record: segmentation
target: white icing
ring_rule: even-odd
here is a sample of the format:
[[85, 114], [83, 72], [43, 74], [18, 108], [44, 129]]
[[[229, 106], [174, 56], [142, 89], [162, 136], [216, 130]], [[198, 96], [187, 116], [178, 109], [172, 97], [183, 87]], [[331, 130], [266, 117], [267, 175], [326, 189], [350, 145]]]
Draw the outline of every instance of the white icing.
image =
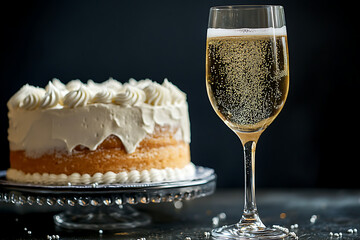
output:
[[47, 108], [51, 108], [55, 107], [59, 104], [61, 104], [62, 98], [60, 91], [58, 90], [52, 82], [49, 82], [47, 87], [47, 91], [40, 104], [40, 108], [46, 109]]
[[20, 102], [19, 107], [28, 110], [33, 110], [37, 108], [40, 104], [41, 99], [44, 94], [44, 90], [39, 88], [33, 88], [32, 90], [28, 92], [28, 95], [24, 98], [22, 102]]
[[[51, 82], [53, 86], [54, 85], [59, 91], [63, 92], [61, 91], [67, 91], [67, 89], [65, 85], [58, 79], [57, 78], [53, 78]], [[48, 91], [50, 86], [50, 84], [48, 84], [45, 88], [46, 91]]]
[[149, 85], [153, 84], [152, 80], [148, 79], [149, 78], [137, 81], [135, 79], [131, 78], [130, 80], [129, 78], [129, 83], [125, 83], [124, 85], [130, 84], [129, 85], [137, 87], [141, 89], [143, 89]]
[[71, 91], [65, 95], [63, 104], [67, 107], [74, 108], [85, 106], [89, 101], [91, 97], [90, 91], [83, 85], [80, 85], [79, 89]]
[[92, 103], [111, 103], [113, 94], [111, 93], [113, 92], [106, 89], [101, 89], [95, 94], [92, 100]]
[[100, 86], [105, 87], [109, 89], [111, 89], [115, 91], [119, 91], [122, 87], [122, 84], [111, 77], [108, 80], [103, 82], [104, 83], [99, 84]]
[[128, 183], [140, 183], [153, 182], [174, 181], [190, 179], [195, 175], [195, 167], [191, 162], [183, 168], [176, 168], [154, 169], [140, 171], [134, 170], [129, 172], [125, 171], [117, 173], [112, 172], [100, 173], [96, 173], [91, 176], [90, 174], [84, 174], [74, 173], [70, 175], [63, 174], [35, 173], [32, 174], [23, 172], [12, 168], [8, 169], [6, 175], [7, 179], [13, 181], [37, 184], [56, 185], [66, 185], [70, 183], [74, 185], [98, 183], [101, 184], [113, 184], [117, 183], [121, 184]]
[[171, 101], [172, 104], [180, 104], [186, 101], [186, 94], [180, 90], [180, 89], [170, 82], [169, 82], [167, 78], [165, 78], [163, 83], [162, 84], [165, 88], [169, 89], [171, 98], [172, 98]]
[[147, 103], [154, 106], [168, 105], [171, 104], [171, 97], [169, 89], [166, 88], [156, 83], [154, 84], [149, 85], [143, 89], [146, 94], [146, 103]]
[[232, 29], [212, 28], [208, 28], [207, 33], [207, 38], [215, 37], [234, 36], [247, 36], [252, 35], [250, 36], [257, 35], [274, 35], [278, 36], [287, 35], [286, 28], [286, 26], [284, 26], [280, 28], [272, 28], [274, 27], [266, 28], [246, 28]]
[[66, 84], [66, 89], [69, 91], [73, 91], [78, 89], [84, 84], [78, 79], [74, 79], [76, 80], [72, 80]]
[[42, 91], [45, 93], [44, 89], [43, 89], [26, 84], [17, 92], [11, 97], [7, 103], [7, 106], [9, 110], [12, 110], [20, 107], [20, 106], [26, 97], [30, 94], [38, 91]]
[[[30, 93], [39, 92], [45, 93], [44, 89], [26, 85], [19, 90], [8, 102], [9, 111], [8, 115], [9, 119], [8, 139], [10, 143], [10, 151], [24, 150], [28, 157], [38, 157], [50, 151], [59, 150], [71, 152], [76, 146], [81, 145], [94, 151], [109, 135], [115, 135], [119, 137], [128, 153], [134, 152], [139, 143], [149, 134], [153, 133], [156, 125], [169, 127], [177, 131], [174, 137], [178, 140], [190, 143], [190, 126], [188, 112], [188, 106], [186, 101], [180, 101], [170, 105], [166, 99], [166, 105], [151, 105], [145, 102], [146, 98], [145, 92], [134, 82], [122, 85], [117, 83], [121, 88], [119, 93], [111, 98], [112, 90], [104, 85], [116, 85], [113, 79], [106, 84], [97, 84], [99, 92], [92, 98], [87, 84], [80, 84], [79, 89], [68, 92], [62, 100], [63, 106], [59, 104], [52, 108], [40, 108], [36, 101], [29, 99], [31, 111], [19, 106]], [[53, 80], [47, 87], [47, 93], [43, 104], [52, 107], [58, 95], [49, 92], [62, 86], [60, 82]], [[147, 79], [140, 84], [154, 85], [158, 86], [158, 84]], [[186, 98], [185, 94], [178, 90], [178, 95]], [[168, 86], [159, 87], [167, 90]], [[76, 80], [71, 84], [77, 84]]]
[[88, 83], [86, 84], [89, 89], [97, 91], [102, 88], [101, 85], [102, 84], [97, 83], [90, 79], [86, 82]]
[[121, 92], [117, 93], [113, 100], [114, 103], [123, 106], [135, 106], [144, 103], [146, 96], [143, 90], [139, 88], [132, 86], [128, 85], [130, 86], [125, 86], [123, 90]]

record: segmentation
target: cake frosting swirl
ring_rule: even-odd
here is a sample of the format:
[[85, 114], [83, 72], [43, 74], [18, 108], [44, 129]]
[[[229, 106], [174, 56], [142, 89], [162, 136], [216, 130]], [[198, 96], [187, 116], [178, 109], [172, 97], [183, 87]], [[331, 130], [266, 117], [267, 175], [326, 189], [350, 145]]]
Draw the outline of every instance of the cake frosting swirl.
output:
[[146, 102], [151, 105], [156, 106], [165, 105], [169, 105], [169, 104], [171, 101], [170, 91], [166, 88], [156, 83], [154, 84], [150, 84], [144, 88], [144, 92], [146, 93]]
[[183, 92], [177, 87], [173, 84], [169, 82], [167, 78], [165, 78], [163, 83], [162, 85], [169, 90], [170, 93], [172, 97], [171, 103], [174, 104], [180, 104], [186, 101], [186, 94]]
[[107, 89], [101, 89], [99, 90], [98, 90], [92, 99], [92, 103], [111, 103], [112, 99], [112, 91], [111, 91]]
[[116, 94], [116, 95], [113, 100], [114, 103], [123, 106], [129, 106], [138, 105], [142, 104], [145, 100], [146, 96], [143, 90], [133, 86], [125, 86], [123, 90]]
[[26, 97], [19, 103], [19, 107], [28, 110], [32, 110], [36, 109], [39, 105], [41, 100], [41, 97], [43, 93], [42, 89], [36, 88], [30, 89]]
[[[19, 91], [13, 95], [7, 103], [7, 106], [9, 110], [13, 110], [17, 108], [21, 107], [25, 104], [23, 102], [26, 97], [28, 97], [29, 94], [34, 94], [39, 95], [35, 93], [38, 92], [44, 91], [44, 89], [37, 87], [32, 86], [28, 84], [27, 84], [22, 87], [21, 87]], [[30, 108], [32, 110], [36, 108]], [[36, 107], [38, 106], [36, 105], [35, 105]]]
[[57, 105], [61, 103], [61, 95], [60, 90], [55, 87], [52, 83], [53, 82], [49, 82], [47, 88], [47, 90], [41, 101], [40, 106], [40, 108], [44, 108], [43, 109], [56, 107]]
[[72, 108], [81, 107], [86, 106], [90, 99], [91, 98], [89, 90], [82, 84], [81, 84], [77, 90], [73, 90], [66, 94], [64, 98], [64, 106]]

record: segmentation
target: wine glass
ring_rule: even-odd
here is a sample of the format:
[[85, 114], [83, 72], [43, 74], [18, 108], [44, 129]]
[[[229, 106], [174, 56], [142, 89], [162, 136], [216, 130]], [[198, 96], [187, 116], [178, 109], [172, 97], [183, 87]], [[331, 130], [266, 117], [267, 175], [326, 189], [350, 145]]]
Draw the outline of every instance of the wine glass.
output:
[[255, 152], [256, 144], [261, 134], [271, 123], [282, 109], [288, 94], [289, 80], [288, 51], [284, 11], [283, 6], [259, 5], [240, 5], [236, 6], [227, 6], [211, 7], [207, 35], [206, 66], [206, 83], [208, 96], [215, 111], [228, 127], [235, 132], [242, 142], [244, 153], [245, 179], [245, 201], [243, 214], [239, 222], [233, 225], [225, 226], [212, 230], [213, 238], [230, 239], [280, 239], [286, 237], [286, 233], [277, 229], [267, 228], [259, 218], [255, 200]]

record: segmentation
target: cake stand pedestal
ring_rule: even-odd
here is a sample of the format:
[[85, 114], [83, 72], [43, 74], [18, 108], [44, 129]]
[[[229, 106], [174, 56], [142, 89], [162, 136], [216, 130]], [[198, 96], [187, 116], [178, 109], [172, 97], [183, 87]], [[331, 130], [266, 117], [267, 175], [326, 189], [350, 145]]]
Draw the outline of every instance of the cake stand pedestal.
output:
[[192, 179], [176, 181], [153, 183], [113, 184], [102, 184], [80, 185], [60, 186], [29, 184], [19, 183], [6, 180], [6, 171], [0, 171], [0, 202], [12, 203], [21, 205], [60, 206], [64, 208], [64, 212], [54, 215], [54, 220], [55, 224], [61, 227], [69, 229], [115, 230], [118, 229], [128, 229], [148, 225], [151, 221], [151, 217], [137, 210], [131, 206], [138, 204], [159, 203], [189, 200], [207, 196], [211, 194], [215, 191], [216, 183], [216, 176], [213, 169], [197, 166], [195, 175]]

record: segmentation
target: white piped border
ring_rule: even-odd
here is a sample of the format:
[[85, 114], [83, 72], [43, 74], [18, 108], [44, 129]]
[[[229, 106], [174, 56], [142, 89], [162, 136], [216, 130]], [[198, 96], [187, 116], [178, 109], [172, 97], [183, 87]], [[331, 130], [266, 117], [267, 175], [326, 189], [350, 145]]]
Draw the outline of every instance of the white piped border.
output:
[[6, 176], [8, 180], [19, 182], [38, 184], [55, 185], [66, 185], [70, 184], [72, 185], [91, 184], [95, 183], [100, 184], [110, 184], [117, 183], [121, 184], [126, 183], [142, 183], [155, 182], [174, 181], [190, 179], [195, 175], [195, 168], [194, 164], [190, 163], [183, 168], [176, 168], [154, 169], [139, 171], [135, 170], [128, 172], [125, 171], [117, 173], [111, 172], [106, 172], [105, 174], [99, 173], [95, 173], [94, 175], [74, 173], [70, 175], [63, 174], [35, 173], [31, 174], [22, 172], [22, 171], [11, 168], [7, 170]]

